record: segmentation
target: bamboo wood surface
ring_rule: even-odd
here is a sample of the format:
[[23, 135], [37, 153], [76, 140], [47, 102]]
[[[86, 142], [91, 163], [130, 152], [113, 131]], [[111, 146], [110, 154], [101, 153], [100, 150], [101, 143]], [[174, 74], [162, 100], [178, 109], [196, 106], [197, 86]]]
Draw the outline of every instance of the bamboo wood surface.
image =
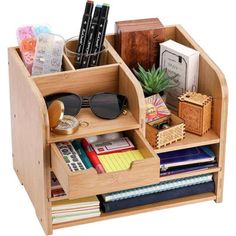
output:
[[55, 174], [60, 182], [69, 199], [73, 199], [82, 197], [86, 197], [94, 195], [127, 189], [157, 183], [159, 182], [159, 175], [160, 163], [159, 158], [157, 158], [154, 152], [147, 142], [142, 136], [139, 130], [135, 130], [131, 131], [127, 131], [126, 133], [132, 141], [136, 147], [142, 154], [145, 159], [132, 162], [131, 167], [127, 170], [115, 172], [98, 174], [94, 168], [91, 168], [86, 170], [75, 172], [70, 171], [61, 154], [55, 144], [51, 145], [51, 165], [52, 170]]
[[[200, 170], [191, 171], [177, 174], [175, 174], [167, 176], [160, 176], [160, 182], [171, 180], [176, 180], [182, 178], [191, 177], [206, 174], [212, 174], [216, 175], [220, 170], [221, 172], [220, 168], [216, 167], [214, 167], [212, 168]], [[64, 196], [56, 197], [52, 197], [49, 199], [51, 202], [58, 201], [66, 199], [68, 199], [68, 196], [66, 195]]]
[[118, 217], [127, 216], [146, 212], [151, 211], [165, 209], [167, 208], [181, 206], [187, 204], [191, 204], [205, 201], [214, 200], [216, 199], [216, 195], [213, 193], [203, 193], [205, 194], [200, 194], [191, 196], [189, 197], [185, 197], [177, 199], [165, 201], [152, 204], [136, 207], [131, 208], [114, 212], [108, 213], [102, 213], [101, 216], [92, 218], [75, 221], [57, 224], [53, 225], [53, 229], [57, 229], [72, 226], [99, 221], [110, 219]]
[[220, 138], [217, 136], [213, 130], [209, 130], [205, 135], [201, 136], [197, 135], [187, 132], [185, 134], [185, 138], [182, 140], [165, 147], [159, 149], [155, 149], [156, 154], [160, 153], [172, 151], [177, 150], [194, 147], [208, 145], [215, 144], [220, 142]]
[[47, 201], [50, 185], [48, 168], [49, 170], [49, 151], [46, 145], [46, 134], [44, 125], [46, 121], [45, 110], [42, 110], [43, 104], [42, 98], [37, 88], [34, 83], [28, 79], [29, 75], [24, 66], [17, 52], [14, 48], [10, 48], [8, 52], [9, 54], [9, 67], [10, 83], [11, 105], [12, 140], [13, 162], [14, 168], [21, 182], [24, 186], [34, 206], [38, 218], [44, 229], [45, 233], [49, 234], [52, 232], [51, 213], [51, 204]]
[[217, 178], [215, 178], [216, 186], [216, 193], [217, 197], [216, 201], [221, 203], [223, 195], [223, 182], [224, 174], [225, 152], [226, 133], [227, 127], [227, 120], [228, 98], [228, 91], [226, 81], [223, 73], [218, 67], [207, 55], [203, 50], [190, 36], [180, 25], [176, 25], [176, 40], [180, 43], [190, 46], [200, 52], [200, 59], [199, 64], [200, 68], [199, 73], [199, 87], [198, 91], [203, 94], [209, 95], [213, 97], [213, 106], [212, 123], [212, 127], [214, 131], [220, 138], [219, 153], [219, 157], [218, 164], [221, 169], [221, 171], [217, 174]]
[[[95, 218], [56, 225], [52, 226], [51, 215], [50, 183], [50, 146], [55, 147], [54, 143], [48, 146], [47, 142], [51, 143], [72, 138], [131, 129], [138, 129], [145, 133], [144, 119], [145, 115], [145, 102], [141, 86], [135, 77], [116, 52], [114, 48], [114, 35], [107, 36], [107, 42], [108, 48], [105, 65], [79, 70], [74, 70], [73, 66], [66, 56], [63, 57], [63, 66], [66, 71], [40, 76], [30, 76], [19, 56], [16, 48], [9, 48], [9, 61], [11, 100], [13, 151], [13, 165], [19, 179], [24, 185], [32, 201], [39, 219], [46, 234], [51, 234], [53, 229], [106, 219], [175, 206], [208, 200], [222, 202], [227, 118], [227, 108], [228, 100], [227, 87], [223, 73], [180, 25], [166, 26], [166, 39], [172, 39], [187, 46], [194, 48], [200, 52], [199, 92], [213, 97], [212, 129], [201, 137], [187, 132], [185, 139], [155, 151], [159, 153], [174, 150], [211, 144], [218, 161], [218, 167], [213, 169], [175, 175], [175, 179], [187, 176], [192, 176], [198, 173], [213, 173], [216, 186], [216, 194], [208, 193], [159, 203], [107, 214]], [[126, 122], [121, 120], [106, 127], [104, 123], [96, 122], [97, 126], [101, 126], [99, 130], [92, 127], [86, 131], [82, 129], [74, 136], [52, 136], [49, 131], [49, 125], [47, 109], [43, 99], [43, 95], [62, 91], [79, 92], [83, 95], [87, 95], [96, 91], [100, 91], [106, 89], [115, 92], [120, 91], [129, 97], [130, 104]], [[126, 171], [127, 175], [122, 172], [109, 176], [110, 182], [114, 187], [109, 188], [105, 185], [101, 186], [98, 193], [113, 191], [150, 184], [144, 180], [150, 178], [150, 173], [155, 171], [160, 162], [158, 158], [148, 158], [142, 162], [134, 162], [130, 170]], [[89, 190], [88, 187], [92, 188], [96, 187], [85, 184], [81, 189], [77, 189], [78, 181], [78, 176], [67, 172], [64, 165], [57, 159], [58, 155], [53, 152], [52, 159], [53, 165], [56, 169], [64, 188], [70, 184], [75, 187], [73, 197], [95, 194], [95, 192]], [[125, 179], [130, 177], [129, 171], [137, 173], [133, 180], [133, 184], [126, 184]], [[143, 153], [150, 153], [150, 149], [142, 138], [138, 138], [143, 145]], [[95, 182], [106, 181], [108, 176], [102, 174]], [[160, 177], [156, 172], [157, 181], [163, 181], [173, 177]], [[87, 119], [91, 114], [85, 111], [79, 115]], [[94, 169], [88, 175], [98, 176]]]

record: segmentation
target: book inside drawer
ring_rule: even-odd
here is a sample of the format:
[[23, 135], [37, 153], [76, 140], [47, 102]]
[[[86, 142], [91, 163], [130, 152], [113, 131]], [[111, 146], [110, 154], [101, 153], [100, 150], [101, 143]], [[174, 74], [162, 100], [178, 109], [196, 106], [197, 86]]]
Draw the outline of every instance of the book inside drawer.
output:
[[140, 160], [136, 160], [132, 162], [129, 169], [115, 172], [105, 173], [98, 174], [95, 168], [91, 168], [74, 172], [72, 172], [66, 163], [56, 144], [55, 143], [51, 144], [51, 166], [53, 171], [60, 182], [69, 199], [72, 199], [101, 194], [132, 188], [158, 183], [160, 179], [160, 163], [159, 159], [153, 151], [149, 144], [138, 130], [133, 130], [129, 131], [126, 131], [125, 135], [132, 141], [135, 146], [140, 152], [145, 159]]

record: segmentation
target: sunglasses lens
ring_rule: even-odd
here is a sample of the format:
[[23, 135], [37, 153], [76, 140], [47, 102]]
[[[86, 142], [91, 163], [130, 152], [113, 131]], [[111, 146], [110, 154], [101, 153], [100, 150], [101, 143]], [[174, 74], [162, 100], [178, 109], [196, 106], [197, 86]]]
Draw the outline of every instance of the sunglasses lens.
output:
[[55, 100], [59, 100], [64, 103], [65, 110], [64, 113], [66, 115], [76, 116], [79, 112], [80, 111], [82, 102], [81, 103], [81, 98], [75, 94], [69, 93], [57, 93], [59, 94], [54, 94], [44, 97], [45, 101], [46, 101], [47, 107], [51, 104], [51, 102]]
[[105, 93], [103, 94], [98, 94], [92, 97], [90, 101], [90, 104], [91, 108], [95, 115], [101, 118], [108, 119], [114, 119], [120, 115], [126, 102], [126, 97], [121, 95]]

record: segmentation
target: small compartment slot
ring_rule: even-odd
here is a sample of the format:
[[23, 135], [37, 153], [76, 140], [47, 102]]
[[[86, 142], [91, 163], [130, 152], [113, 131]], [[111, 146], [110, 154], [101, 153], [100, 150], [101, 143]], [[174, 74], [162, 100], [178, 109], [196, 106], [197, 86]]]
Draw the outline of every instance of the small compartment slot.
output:
[[[64, 71], [69, 71], [74, 70], [74, 68], [72, 64], [71, 64], [69, 60], [65, 54], [63, 54], [62, 61], [62, 63], [61, 72], [59, 72], [48, 74], [44, 74], [35, 76], [30, 75], [29, 71], [28, 74], [29, 72], [29, 76], [33, 76], [31, 77], [35, 78], [48, 75], [60, 73]], [[27, 68], [26, 68], [22, 59], [19, 47], [15, 47], [17, 48], [14, 48], [19, 56], [23, 67], [28, 71]]]
[[[109, 50], [110, 45], [105, 40], [104, 43], [104, 48], [102, 52], [101, 51], [100, 56], [99, 65], [97, 66], [101, 66], [113, 64], [117, 63], [117, 62]], [[73, 40], [75, 39], [66, 42], [66, 47], [65, 52], [73, 68], [75, 69], [74, 64], [75, 66], [76, 50], [77, 40]], [[82, 71], [84, 69], [83, 67]], [[81, 70], [80, 68], [79, 70]]]

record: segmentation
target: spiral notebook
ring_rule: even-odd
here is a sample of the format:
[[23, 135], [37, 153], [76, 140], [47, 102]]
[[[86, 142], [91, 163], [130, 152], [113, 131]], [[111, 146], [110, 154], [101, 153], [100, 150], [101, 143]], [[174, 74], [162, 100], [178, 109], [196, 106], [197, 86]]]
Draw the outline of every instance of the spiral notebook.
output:
[[122, 191], [105, 194], [102, 195], [103, 198], [105, 202], [114, 201], [131, 198], [143, 195], [154, 194], [152, 193], [162, 192], [174, 189], [191, 186], [208, 182], [212, 181], [214, 175], [210, 174], [206, 174], [208, 175], [202, 175], [174, 180], [167, 181], [156, 184], [143, 187], [126, 190]]

